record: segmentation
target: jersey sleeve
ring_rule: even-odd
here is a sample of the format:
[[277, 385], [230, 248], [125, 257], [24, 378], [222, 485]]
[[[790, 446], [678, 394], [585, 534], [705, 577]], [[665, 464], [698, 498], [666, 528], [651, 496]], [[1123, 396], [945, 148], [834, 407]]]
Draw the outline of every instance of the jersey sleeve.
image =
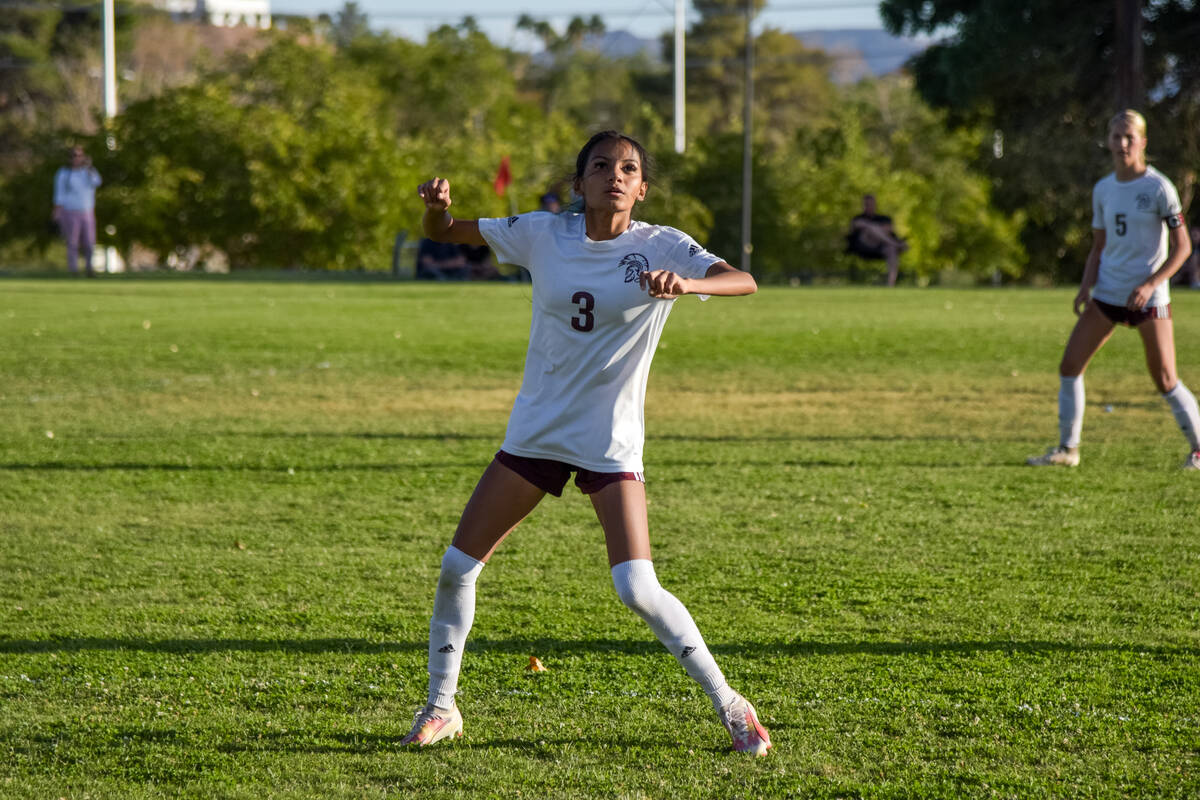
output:
[[667, 249], [665, 256], [666, 262], [660, 268], [668, 269], [686, 278], [702, 278], [706, 276], [708, 268], [724, 259], [709, 252], [702, 247], [691, 237], [679, 231], [672, 230], [674, 242]]
[[538, 236], [554, 219], [555, 215], [545, 212], [531, 212], [526, 214], [510, 216], [505, 218], [482, 218], [478, 220], [479, 231], [495, 255], [497, 262], [522, 266], [529, 268], [534, 244]]
[[1176, 189], [1170, 181], [1164, 178], [1160, 183], [1159, 200], [1160, 217], [1164, 220], [1169, 228], [1176, 228], [1182, 226], [1184, 222], [1181, 203]]
[[1101, 198], [1102, 191], [1100, 182], [1093, 186], [1092, 195], [1092, 206], [1093, 210], [1092, 223], [1092, 228], [1097, 230], [1105, 228], [1105, 223]]

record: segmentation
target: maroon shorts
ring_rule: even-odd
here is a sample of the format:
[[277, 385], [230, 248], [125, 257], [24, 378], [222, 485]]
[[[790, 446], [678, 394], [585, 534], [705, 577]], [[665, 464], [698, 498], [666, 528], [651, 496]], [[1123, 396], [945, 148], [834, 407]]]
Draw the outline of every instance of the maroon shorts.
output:
[[575, 483], [583, 494], [592, 494], [615, 482], [630, 480], [644, 483], [644, 474], [639, 472], [598, 472], [576, 467], [560, 461], [519, 456], [500, 450], [495, 454], [495, 461], [515, 472], [527, 481], [542, 490], [557, 497], [561, 496], [571, 472], [576, 472]]
[[1148, 319], [1171, 319], [1171, 307], [1169, 303], [1163, 306], [1147, 306], [1139, 310], [1131, 310], [1125, 307], [1106, 303], [1093, 298], [1093, 301], [1102, 314], [1115, 324], [1124, 324], [1130, 327], [1136, 327]]

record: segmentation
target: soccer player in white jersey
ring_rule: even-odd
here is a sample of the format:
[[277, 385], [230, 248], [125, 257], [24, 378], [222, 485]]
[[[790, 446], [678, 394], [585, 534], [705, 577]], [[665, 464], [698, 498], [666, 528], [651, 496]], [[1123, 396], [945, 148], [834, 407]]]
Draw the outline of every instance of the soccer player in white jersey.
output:
[[500, 261], [524, 266], [532, 276], [533, 312], [522, 385], [513, 406], [503, 445], [475, 488], [443, 559], [430, 626], [428, 699], [402, 743], [424, 746], [462, 733], [462, 715], [454, 701], [462, 655], [474, 615], [476, 578], [496, 548], [547, 493], [560, 495], [572, 471], [578, 488], [589, 496], [605, 536], [613, 584], [622, 602], [647, 622], [654, 634], [709, 696], [737, 751], [765, 755], [772, 744], [752, 705], [728, 685], [685, 606], [659, 584], [651, 559], [642, 459], [644, 395], [650, 363], [674, 300], [684, 294], [743, 296], [757, 291], [753, 277], [711, 254], [678, 230], [632, 220], [633, 208], [646, 194], [650, 179], [647, 153], [638, 142], [612, 130], [593, 135], [578, 155], [573, 186], [585, 203], [582, 213], [531, 213], [499, 219], [462, 220], [452, 218], [449, 182], [435, 177], [417, 189], [425, 203], [424, 232], [430, 239], [491, 247]]
[[1142, 339], [1151, 378], [1168, 403], [1191, 448], [1182, 468], [1200, 471], [1200, 414], [1195, 397], [1177, 377], [1168, 282], [1191, 254], [1191, 244], [1176, 189], [1166, 177], [1146, 163], [1146, 123], [1141, 114], [1128, 109], [1113, 116], [1108, 125], [1108, 145], [1115, 169], [1093, 188], [1093, 242], [1073, 306], [1079, 318], [1067, 342], [1060, 366], [1059, 417], [1060, 441], [1044, 455], [1029, 458], [1026, 463], [1036, 466], [1078, 466], [1084, 403], [1083, 372], [1094, 355], [1110, 337], [1117, 323], [1136, 328]]

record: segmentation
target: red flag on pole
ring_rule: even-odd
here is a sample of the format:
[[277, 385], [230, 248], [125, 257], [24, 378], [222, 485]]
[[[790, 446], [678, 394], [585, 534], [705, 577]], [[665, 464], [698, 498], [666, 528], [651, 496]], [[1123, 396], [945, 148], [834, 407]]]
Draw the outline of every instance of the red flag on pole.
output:
[[510, 168], [509, 156], [504, 156], [501, 161], [498, 171], [494, 180], [494, 190], [498, 196], [503, 196], [507, 188], [512, 182], [512, 176]]

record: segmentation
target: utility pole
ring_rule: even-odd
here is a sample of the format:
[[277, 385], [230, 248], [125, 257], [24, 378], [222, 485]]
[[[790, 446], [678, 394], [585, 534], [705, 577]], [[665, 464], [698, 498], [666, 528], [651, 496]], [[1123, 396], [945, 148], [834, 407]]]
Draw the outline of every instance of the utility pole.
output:
[[684, 36], [685, 14], [685, 0], [675, 0], [674, 35], [674, 145], [676, 153], [683, 153], [685, 148], [685, 49]]
[[1144, 86], [1141, 0], [1116, 0], [1116, 28], [1115, 32], [1116, 56], [1116, 101], [1117, 111], [1129, 108], [1140, 109], [1144, 104]]
[[104, 0], [103, 7], [103, 37], [104, 59], [104, 96], [105, 118], [110, 119], [117, 113], [117, 101], [115, 67], [115, 37], [114, 0]]
[[[114, 0], [103, 0], [103, 47], [104, 77], [104, 108], [106, 121], [112, 119], [117, 114], [117, 98], [115, 64], [115, 27]], [[104, 251], [105, 257], [104, 271], [108, 273], [123, 271], [123, 266], [120, 262], [115, 247], [107, 246]], [[106, 140], [107, 145], [111, 150], [115, 145], [110, 133]]]
[[754, 44], [752, 26], [754, 0], [745, 0], [745, 81], [743, 122], [744, 130], [743, 157], [741, 262], [740, 269], [749, 272], [751, 268], [751, 256], [753, 247], [751, 237], [752, 211], [752, 193], [753, 177], [752, 173], [753, 131], [753, 78]]

